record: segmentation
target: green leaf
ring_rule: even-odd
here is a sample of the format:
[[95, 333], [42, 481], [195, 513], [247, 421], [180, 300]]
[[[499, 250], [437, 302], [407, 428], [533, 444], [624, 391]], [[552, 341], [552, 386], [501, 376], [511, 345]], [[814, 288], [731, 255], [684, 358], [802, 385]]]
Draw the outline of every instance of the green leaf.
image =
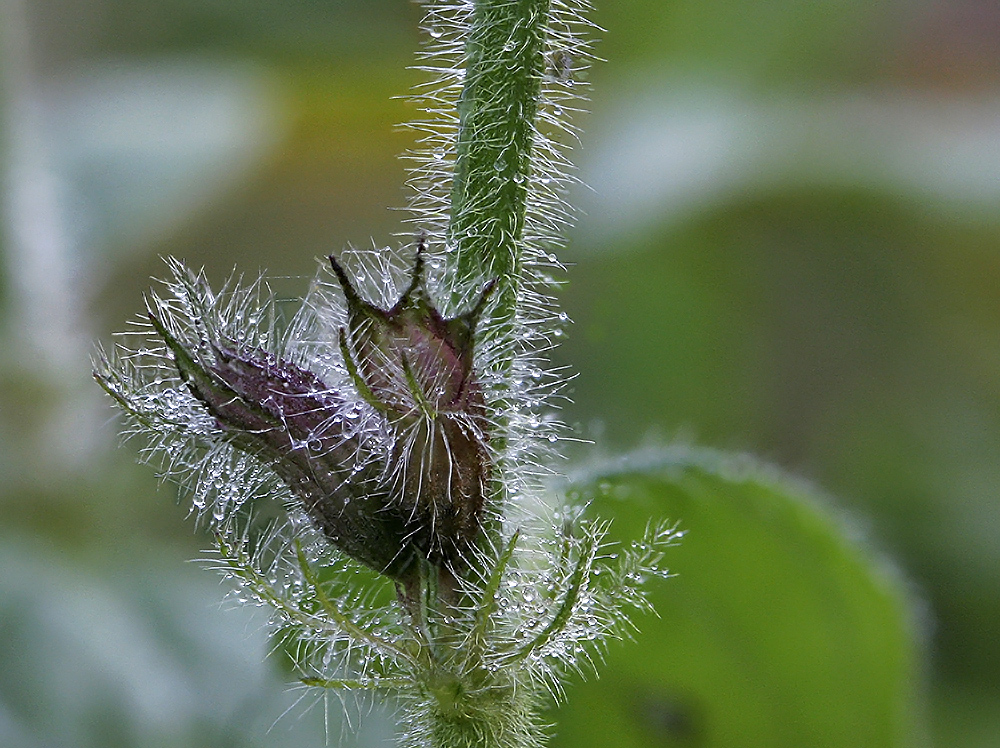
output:
[[614, 746], [618, 748], [668, 746], [800, 748], [913, 746], [923, 737], [918, 695], [921, 666], [912, 604], [899, 573], [859, 542], [812, 489], [745, 458], [726, 457], [715, 452], [677, 447], [629, 459], [579, 480], [573, 486], [600, 516], [613, 518], [611, 537], [620, 541], [639, 539], [650, 520], [677, 519], [687, 535], [665, 558], [675, 577], [654, 581], [651, 598], [658, 615], [642, 616], [635, 644], [612, 646], [599, 679], [573, 683], [555, 718], [559, 726], [553, 746]]

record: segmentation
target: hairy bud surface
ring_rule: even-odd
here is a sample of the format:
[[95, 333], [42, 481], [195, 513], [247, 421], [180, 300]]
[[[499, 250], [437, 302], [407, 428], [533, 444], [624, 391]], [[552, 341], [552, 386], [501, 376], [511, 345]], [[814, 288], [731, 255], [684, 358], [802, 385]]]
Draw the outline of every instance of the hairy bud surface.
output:
[[[421, 243], [409, 285], [392, 308], [383, 309], [363, 299], [336, 259], [330, 262], [347, 302], [346, 322], [327, 345], [328, 352], [340, 355], [348, 375], [331, 386], [306, 363], [235, 338], [223, 325], [211, 323], [211, 304], [218, 299], [200, 276], [188, 276], [174, 288], [186, 307], [152, 299], [148, 314], [153, 336], [163, 347], [160, 359], [174, 369], [178, 387], [191, 394], [189, 420], [206, 444], [226, 445], [253, 458], [280, 478], [311, 522], [338, 550], [399, 582], [414, 578], [418, 558], [455, 571], [480, 534], [491, 469], [486, 402], [476, 376], [473, 358], [477, 320], [493, 286], [488, 284], [467, 314], [444, 318], [430, 300], [424, 281], [424, 249]], [[133, 417], [167, 421], [166, 405], [178, 399], [151, 398], [147, 376], [137, 369], [130, 384], [121, 375], [120, 368], [107, 361], [97, 371], [98, 380]]]
[[456, 562], [475, 539], [480, 529], [490, 470], [487, 442], [486, 403], [474, 373], [473, 354], [476, 323], [494, 285], [488, 283], [470, 312], [446, 320], [429, 300], [423, 275], [424, 251], [420, 245], [410, 285], [393, 307], [384, 310], [362, 299], [337, 261], [329, 258], [348, 302], [348, 327], [341, 330], [341, 350], [359, 395], [384, 417], [391, 435], [390, 478], [399, 505], [393, 508], [415, 525], [414, 543], [433, 561]]

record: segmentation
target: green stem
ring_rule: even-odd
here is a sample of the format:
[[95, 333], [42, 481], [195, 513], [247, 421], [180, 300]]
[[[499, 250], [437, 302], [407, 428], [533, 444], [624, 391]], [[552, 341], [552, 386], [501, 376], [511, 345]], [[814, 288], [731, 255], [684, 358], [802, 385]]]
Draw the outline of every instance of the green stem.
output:
[[521, 249], [536, 118], [538, 112], [550, 0], [476, 0], [471, 31], [465, 49], [465, 81], [458, 105], [459, 125], [448, 238], [454, 256], [450, 270], [459, 287], [491, 278], [498, 278], [496, 321], [510, 323], [515, 312], [523, 261]]
[[[524, 276], [524, 236], [537, 118], [539, 112], [551, 0], [476, 0], [463, 54], [464, 82], [458, 105], [458, 127], [446, 241], [448, 249], [446, 274], [456, 308], [468, 308], [467, 295], [487, 281], [495, 281], [494, 304], [488, 324], [500, 368], [508, 368], [513, 362], [517, 307]], [[426, 685], [434, 703], [430, 716], [429, 743], [437, 748], [509, 748], [538, 744], [534, 694], [529, 686], [515, 688], [508, 672], [490, 673], [481, 665], [503, 576], [520, 535], [516, 532], [501, 552], [494, 569], [488, 571], [480, 599], [468, 602], [476, 606], [469, 639], [463, 639], [453, 658], [441, 658], [472, 669], [462, 673], [441, 672]], [[492, 446], [502, 452], [503, 428], [492, 436]], [[494, 476], [493, 494], [503, 495], [503, 484]], [[499, 535], [499, 526], [486, 528], [486, 534]], [[451, 636], [438, 637], [443, 644], [451, 643]], [[502, 403], [497, 402], [498, 413], [507, 412]]]
[[415, 665], [412, 655], [396, 645], [376, 635], [353, 623], [328, 596], [306, 557], [300, 542], [296, 540], [294, 544], [299, 565], [304, 577], [315, 593], [317, 600], [327, 615], [346, 633], [359, 643], [364, 643], [376, 650], [387, 652], [399, 659]]
[[[514, 321], [524, 275], [524, 231], [537, 115], [539, 111], [551, 0], [476, 0], [464, 53], [464, 84], [458, 103], [459, 123], [450, 201], [450, 217], [446, 238], [449, 248], [447, 272], [456, 306], [466, 306], [465, 294], [485, 281], [495, 282], [495, 304], [489, 320], [493, 363], [502, 371], [512, 364], [517, 333]], [[498, 506], [504, 502], [505, 483], [495, 478], [490, 489]], [[501, 425], [491, 438], [493, 449], [502, 454], [506, 438]], [[507, 413], [513, 406], [502, 397], [493, 403], [497, 413]], [[486, 534], [497, 536], [497, 528], [487, 527]]]
[[590, 575], [597, 548], [597, 539], [590, 535], [584, 541], [574, 571], [568, 582], [568, 588], [561, 603], [547, 626], [535, 637], [506, 660], [505, 665], [510, 666], [525, 659], [533, 652], [548, 643], [566, 627], [570, 620]]
[[506, 570], [520, 536], [520, 530], [517, 530], [502, 551], [483, 591], [476, 613], [476, 621], [470, 641], [470, 646], [476, 659], [481, 658], [491, 623], [491, 619], [497, 606], [497, 596]]

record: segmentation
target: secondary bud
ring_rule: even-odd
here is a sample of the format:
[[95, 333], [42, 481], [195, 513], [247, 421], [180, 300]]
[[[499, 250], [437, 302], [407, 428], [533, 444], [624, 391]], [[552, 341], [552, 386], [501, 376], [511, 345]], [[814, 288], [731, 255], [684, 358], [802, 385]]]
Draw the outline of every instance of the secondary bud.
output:
[[407, 537], [414, 531], [398, 513], [384, 511], [392, 502], [390, 490], [383, 480], [384, 464], [373, 456], [367, 458], [358, 433], [346, 426], [351, 407], [340, 394], [330, 389], [314, 374], [278, 357], [259, 351], [241, 354], [215, 343], [205, 361], [173, 336], [154, 313], [149, 314], [152, 325], [171, 351], [181, 377], [217, 422], [227, 440], [238, 449], [256, 455], [286, 483], [317, 527], [342, 551], [371, 568], [398, 579], [407, 574], [415, 552]]

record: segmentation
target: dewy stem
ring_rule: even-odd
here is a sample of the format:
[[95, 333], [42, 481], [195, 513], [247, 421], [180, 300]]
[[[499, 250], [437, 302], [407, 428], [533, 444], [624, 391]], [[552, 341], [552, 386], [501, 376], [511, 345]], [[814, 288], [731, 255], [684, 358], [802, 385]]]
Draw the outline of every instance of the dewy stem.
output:
[[522, 269], [522, 240], [531, 167], [531, 157], [544, 68], [545, 39], [551, 0], [476, 0], [472, 26], [465, 48], [465, 79], [458, 105], [459, 126], [447, 240], [453, 251], [449, 271], [457, 281], [456, 288], [498, 278], [496, 321], [509, 324], [513, 321]]
[[[524, 230], [542, 85], [551, 0], [475, 0], [463, 54], [464, 80], [457, 107], [458, 127], [447, 233], [447, 272], [457, 308], [468, 307], [463, 296], [493, 280], [496, 284], [489, 325], [502, 368], [512, 365], [517, 307], [524, 275]], [[513, 748], [537, 744], [528, 691], [493, 682], [482, 667], [483, 638], [488, 634], [502, 575], [516, 543], [516, 534], [501, 553], [497, 572], [486, 581], [470, 640], [443, 636], [440, 643], [457, 646], [450, 660], [460, 671], [429, 688], [435, 706], [430, 713], [429, 744], [437, 748]], [[502, 432], [491, 436], [495, 448], [506, 438]], [[493, 493], [503, 493], [501, 481], [494, 479]], [[487, 677], [487, 685], [477, 681], [478, 677]], [[471, 645], [475, 652], [459, 650]], [[486, 529], [488, 535], [499, 528]]]

